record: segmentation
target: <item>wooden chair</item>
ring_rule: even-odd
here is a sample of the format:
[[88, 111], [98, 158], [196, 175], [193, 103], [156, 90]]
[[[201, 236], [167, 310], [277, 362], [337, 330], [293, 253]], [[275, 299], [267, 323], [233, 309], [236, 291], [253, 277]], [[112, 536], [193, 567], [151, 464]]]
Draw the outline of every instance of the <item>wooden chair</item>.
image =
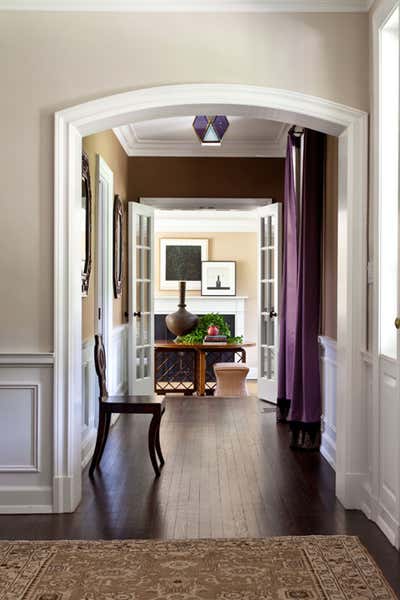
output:
[[[160, 469], [164, 464], [164, 460], [161, 449], [159, 435], [160, 424], [162, 416], [165, 410], [165, 398], [156, 395], [146, 396], [131, 396], [127, 395], [123, 396], [109, 396], [106, 383], [106, 358], [102, 335], [95, 335], [95, 346], [94, 353], [96, 373], [98, 377], [100, 393], [99, 398], [99, 421], [95, 448], [88, 475], [93, 476], [95, 468], [99, 466], [105, 447], [110, 427], [111, 415], [115, 413], [132, 414], [152, 414], [153, 416], [150, 423], [148, 435], [148, 445], [150, 457], [156, 476], [160, 476]], [[160, 463], [160, 468], [158, 465], [156, 455], [157, 453]]]

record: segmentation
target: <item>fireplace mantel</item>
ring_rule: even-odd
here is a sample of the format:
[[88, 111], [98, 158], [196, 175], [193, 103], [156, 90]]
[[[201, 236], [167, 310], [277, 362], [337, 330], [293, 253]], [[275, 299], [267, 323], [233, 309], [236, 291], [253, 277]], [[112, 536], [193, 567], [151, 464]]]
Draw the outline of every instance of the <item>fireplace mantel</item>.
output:
[[[195, 314], [217, 313], [224, 314], [230, 314], [235, 315], [235, 334], [245, 336], [245, 304], [248, 296], [186, 296], [187, 309]], [[168, 314], [177, 310], [179, 300], [178, 296], [156, 296], [154, 300], [154, 306], [155, 314]]]

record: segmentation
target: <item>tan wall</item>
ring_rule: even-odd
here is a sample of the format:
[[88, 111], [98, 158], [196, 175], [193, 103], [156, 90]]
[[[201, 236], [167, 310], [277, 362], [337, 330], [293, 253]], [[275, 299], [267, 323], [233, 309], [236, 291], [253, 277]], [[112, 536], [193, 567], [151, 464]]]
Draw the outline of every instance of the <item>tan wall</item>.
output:
[[[236, 270], [237, 282], [237, 296], [248, 296], [246, 303], [245, 328], [246, 340], [257, 342], [257, 234], [253, 232], [239, 233], [235, 232], [227, 233], [216, 232], [212, 233], [156, 233], [155, 267], [156, 275], [156, 283], [155, 287], [157, 295], [177, 295], [177, 291], [159, 290], [160, 246], [160, 238], [195, 238], [209, 239], [208, 254], [210, 260], [237, 260]], [[255, 348], [249, 348], [247, 354], [247, 361], [250, 367], [257, 367], [257, 353]], [[190, 309], [190, 295], [199, 295], [200, 291], [187, 291], [189, 311]]]
[[9, 352], [51, 351], [53, 347], [53, 294], [54, 112], [93, 99], [128, 90], [165, 84], [195, 82], [222, 82], [250, 84], [294, 90], [368, 110], [368, 14], [362, 14], [201, 14], [75, 13], [2, 11], [0, 15], [0, 78], [2, 89], [0, 96], [1, 165], [0, 194], [3, 204], [0, 226], [0, 276], [2, 282], [12, 282], [0, 296], [0, 351]]
[[323, 221], [323, 272], [322, 295], [322, 325], [321, 329], [323, 334], [337, 340], [337, 275], [338, 241], [338, 139], [327, 135], [326, 158], [325, 191]]
[[83, 148], [87, 153], [89, 157], [93, 201], [92, 212], [93, 225], [92, 232], [92, 270], [88, 296], [82, 299], [82, 335], [83, 341], [95, 334], [95, 316], [97, 309], [96, 289], [97, 241], [97, 204], [95, 180], [96, 176], [96, 154], [100, 155], [107, 163], [114, 175], [114, 194], [119, 194], [125, 210], [125, 225], [123, 235], [123, 268], [124, 272], [122, 294], [118, 299], [113, 298], [113, 325], [117, 326], [125, 321], [124, 313], [127, 309], [127, 295], [128, 291], [127, 270], [127, 192], [128, 170], [128, 158], [117, 139], [112, 131], [108, 131], [83, 138]]
[[137, 157], [129, 159], [129, 201], [136, 200], [141, 197], [237, 197], [272, 198], [277, 201], [283, 202], [284, 158], [192, 158], [188, 157], [172, 158], [147, 158]]

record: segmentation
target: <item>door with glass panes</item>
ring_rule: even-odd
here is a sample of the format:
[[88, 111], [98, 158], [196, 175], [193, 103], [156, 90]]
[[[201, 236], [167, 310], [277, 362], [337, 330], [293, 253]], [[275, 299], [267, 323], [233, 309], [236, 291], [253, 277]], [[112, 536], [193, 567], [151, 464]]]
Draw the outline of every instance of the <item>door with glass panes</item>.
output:
[[281, 234], [282, 207], [280, 203], [275, 203], [259, 208], [258, 241], [259, 260], [258, 265], [258, 321], [258, 397], [276, 403], [277, 391], [277, 376], [279, 340], [279, 312], [281, 277], [281, 249], [282, 245]]
[[128, 367], [129, 394], [136, 395], [148, 395], [154, 393], [154, 295], [153, 291], [154, 271], [154, 211], [152, 207], [142, 205], [134, 202], [129, 202], [129, 324]]

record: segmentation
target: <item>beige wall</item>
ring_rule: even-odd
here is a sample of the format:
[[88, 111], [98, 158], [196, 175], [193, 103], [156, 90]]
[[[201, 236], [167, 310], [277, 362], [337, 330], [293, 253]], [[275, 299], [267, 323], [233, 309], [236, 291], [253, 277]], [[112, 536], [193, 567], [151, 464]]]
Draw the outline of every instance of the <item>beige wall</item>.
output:
[[[257, 232], [240, 233], [236, 232], [192, 233], [182, 233], [156, 233], [155, 267], [156, 275], [156, 283], [155, 287], [157, 295], [177, 295], [177, 291], [167, 291], [159, 289], [160, 243], [160, 238], [197, 238], [208, 239], [208, 255], [210, 260], [233, 260], [237, 261], [236, 269], [237, 285], [236, 295], [241, 296], [248, 296], [248, 300], [246, 300], [245, 333], [247, 340], [257, 342]], [[257, 353], [255, 348], [249, 348], [247, 354], [247, 361], [250, 367], [257, 367]], [[190, 295], [200, 295], [200, 291], [187, 291], [187, 304], [190, 311]]]
[[96, 176], [96, 155], [100, 154], [110, 168], [114, 175], [114, 194], [119, 194], [125, 210], [125, 225], [123, 235], [123, 269], [124, 273], [122, 295], [117, 299], [113, 298], [113, 325], [117, 326], [125, 321], [124, 313], [127, 309], [127, 295], [128, 291], [127, 272], [127, 192], [128, 170], [128, 157], [112, 131], [108, 131], [83, 138], [83, 149], [88, 153], [92, 187], [92, 195], [93, 199], [92, 212], [93, 225], [92, 232], [92, 270], [88, 296], [82, 299], [82, 335], [83, 341], [95, 334], [95, 315], [97, 310], [96, 287], [97, 241], [97, 204], [95, 180]]
[[322, 307], [321, 332], [325, 335], [337, 340], [337, 270], [338, 236], [338, 139], [327, 135], [326, 155], [325, 190], [323, 220], [323, 271], [322, 294]]
[[0, 13], [0, 79], [2, 86], [0, 97], [0, 129], [2, 137], [0, 149], [2, 214], [0, 222], [0, 278], [8, 287], [0, 296], [0, 352], [52, 351], [53, 347], [53, 234], [54, 112], [89, 100], [128, 90], [165, 84], [196, 82], [222, 82], [253, 84], [287, 89], [322, 97], [368, 111], [368, 14], [195, 14], [125, 14], [4, 11]]

